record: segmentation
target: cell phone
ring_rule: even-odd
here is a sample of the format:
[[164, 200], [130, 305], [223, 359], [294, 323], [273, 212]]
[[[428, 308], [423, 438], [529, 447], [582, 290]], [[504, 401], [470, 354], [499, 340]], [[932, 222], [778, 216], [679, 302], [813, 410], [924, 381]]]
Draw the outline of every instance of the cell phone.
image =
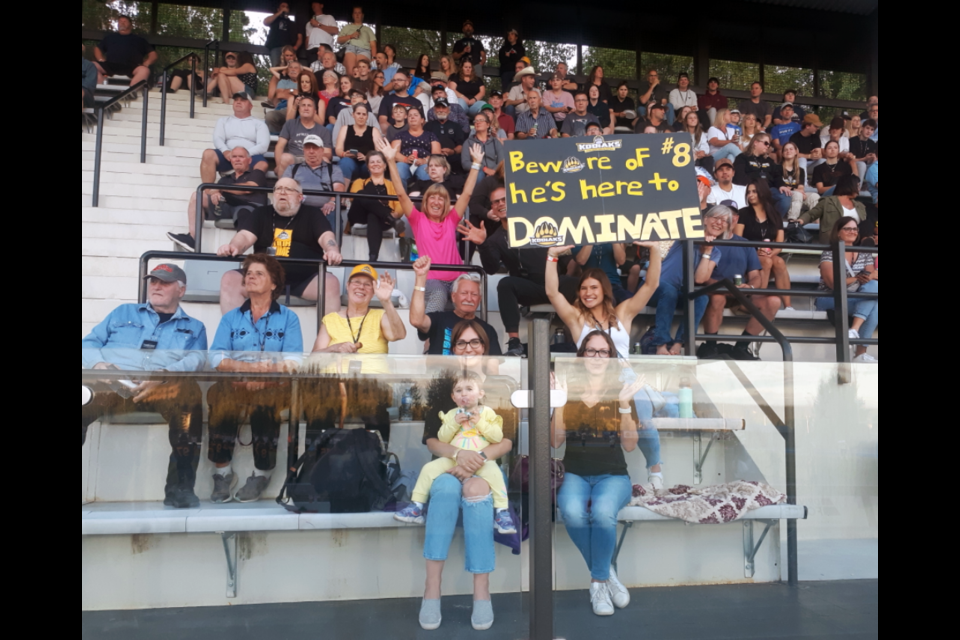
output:
[[350, 154], [355, 155], [359, 155], [359, 154], [358, 150], [352, 149], [347, 152]]

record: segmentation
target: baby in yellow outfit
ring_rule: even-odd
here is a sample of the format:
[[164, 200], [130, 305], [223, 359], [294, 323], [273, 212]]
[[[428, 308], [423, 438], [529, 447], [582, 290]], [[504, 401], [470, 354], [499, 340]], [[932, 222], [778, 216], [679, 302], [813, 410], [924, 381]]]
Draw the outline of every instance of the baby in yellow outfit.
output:
[[[452, 397], [459, 407], [445, 414], [441, 412], [442, 426], [437, 437], [442, 443], [451, 444], [459, 450], [481, 452], [492, 444], [499, 444], [503, 439], [503, 419], [490, 408], [481, 405], [484, 395], [480, 378], [473, 373], [463, 373], [455, 382]], [[396, 519], [403, 522], [422, 524], [424, 520], [423, 513], [424, 505], [428, 502], [433, 484], [438, 478], [458, 465], [454, 458], [441, 458], [424, 466], [412, 495], [413, 504], [396, 515]], [[502, 471], [496, 463], [489, 460], [474, 474], [487, 482], [491, 489], [496, 517], [496, 528], [503, 534], [517, 533], [510, 514], [506, 485]]]

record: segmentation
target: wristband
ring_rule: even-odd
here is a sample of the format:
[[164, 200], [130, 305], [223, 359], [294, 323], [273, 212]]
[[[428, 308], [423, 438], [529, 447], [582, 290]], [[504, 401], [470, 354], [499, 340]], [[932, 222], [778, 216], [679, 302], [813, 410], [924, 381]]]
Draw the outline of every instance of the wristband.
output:
[[547, 258], [547, 262], [559, 263], [559, 259], [548, 255]]
[[471, 169], [477, 171], [483, 170], [482, 169], [482, 165], [478, 164], [472, 164]]
[[414, 287], [414, 291], [423, 292], [421, 293], [426, 293], [426, 288], [424, 287]]
[[630, 408], [625, 409], [621, 407], [620, 409], [619, 407], [619, 413], [622, 415], [632, 415], [634, 409]]
[[712, 254], [703, 254], [702, 257], [702, 259], [710, 260], [712, 258]]

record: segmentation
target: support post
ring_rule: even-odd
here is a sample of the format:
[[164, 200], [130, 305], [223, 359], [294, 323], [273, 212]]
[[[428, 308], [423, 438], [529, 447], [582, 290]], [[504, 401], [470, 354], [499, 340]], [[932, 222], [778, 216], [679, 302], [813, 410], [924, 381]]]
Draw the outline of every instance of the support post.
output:
[[550, 363], [550, 322], [546, 318], [536, 317], [529, 324], [529, 377], [533, 400], [533, 407], [530, 411], [530, 506], [531, 510], [530, 559], [530, 588], [531, 592], [530, 633], [531, 640], [553, 640], [553, 519], [552, 515], [553, 503], [550, 436], [551, 422]]
[[196, 86], [192, 83], [196, 82], [197, 76], [197, 56], [192, 54], [191, 63], [191, 75], [190, 96], [190, 119], [195, 119]]
[[208, 105], [208, 89], [207, 91], [210, 67], [209, 56], [209, 42], [204, 48], [204, 66], [203, 89], [203, 99], [202, 104], [204, 109], [206, 109]]
[[202, 238], [204, 217], [203, 204], [203, 200], [205, 192], [201, 184], [197, 191], [195, 215], [196, 214], [194, 231], [195, 231], [194, 237], [196, 250], [196, 253], [202, 253]]
[[140, 163], [142, 164], [146, 163], [147, 130], [148, 116], [149, 83], [145, 83], [143, 90], [143, 107], [141, 133], [141, 142]]
[[694, 79], [695, 85], [705, 92], [710, 75], [710, 56], [709, 39], [703, 35], [703, 28], [701, 24], [699, 28], [700, 36], [698, 39], [698, 47], [696, 53], [695, 60]]
[[845, 255], [845, 244], [842, 240], [833, 245], [834, 297], [836, 319], [837, 345], [836, 355], [838, 363], [847, 364], [851, 362], [849, 335], [849, 307], [846, 283], [847, 277]]
[[696, 343], [697, 327], [695, 306], [696, 302], [692, 295], [696, 286], [695, 279], [695, 257], [694, 252], [696, 248], [692, 239], [682, 241], [683, 250], [684, 270], [685, 283], [684, 287], [686, 302], [686, 311], [685, 318], [681, 321], [687, 323], [686, 348], [688, 357], [696, 356]]
[[[789, 358], [784, 357], [784, 388], [786, 439], [785, 451], [788, 503], [792, 505], [798, 505], [797, 484], [795, 392], [794, 381], [794, 364], [791, 353]], [[798, 570], [798, 521], [788, 519], [787, 524], [788, 550], [788, 582], [790, 587], [797, 587], [799, 583]]]
[[233, 599], [237, 598], [238, 575], [238, 547], [237, 534], [233, 532], [228, 533], [221, 533], [226, 560], [227, 568], [227, 577], [226, 598]]
[[165, 146], [165, 129], [167, 97], [168, 75], [168, 70], [164, 69], [162, 77], [161, 104], [161, 111], [159, 129], [159, 146]]
[[101, 106], [97, 111], [97, 128], [95, 148], [95, 157], [93, 183], [93, 187], [92, 206], [95, 208], [99, 207], [99, 195], [102, 152], [102, 142], [104, 122], [104, 115], [105, 109]]

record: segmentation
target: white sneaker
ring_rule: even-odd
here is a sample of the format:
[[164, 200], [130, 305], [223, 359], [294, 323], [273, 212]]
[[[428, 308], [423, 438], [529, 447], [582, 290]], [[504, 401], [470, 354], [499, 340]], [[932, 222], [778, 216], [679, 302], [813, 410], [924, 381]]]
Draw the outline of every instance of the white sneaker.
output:
[[593, 612], [598, 616], [605, 617], [614, 615], [615, 611], [614, 606], [611, 600], [609, 589], [606, 583], [592, 583], [590, 589]]
[[648, 483], [653, 487], [654, 492], [658, 494], [664, 490], [664, 481], [662, 477], [658, 476], [651, 475], [648, 479]]
[[861, 337], [858, 331], [850, 328], [849, 333], [849, 339], [855, 340], [859, 340]]
[[877, 359], [869, 354], [863, 354], [853, 359], [853, 362], [858, 363], [865, 363], [874, 364], [879, 363]]
[[791, 312], [796, 312], [796, 310], [794, 307], [790, 306], [786, 307], [785, 307], [784, 311]]
[[628, 607], [631, 601], [631, 597], [629, 592], [624, 585], [620, 582], [615, 569], [611, 566], [610, 573], [610, 578], [607, 584], [613, 604], [619, 609], [624, 609]]

